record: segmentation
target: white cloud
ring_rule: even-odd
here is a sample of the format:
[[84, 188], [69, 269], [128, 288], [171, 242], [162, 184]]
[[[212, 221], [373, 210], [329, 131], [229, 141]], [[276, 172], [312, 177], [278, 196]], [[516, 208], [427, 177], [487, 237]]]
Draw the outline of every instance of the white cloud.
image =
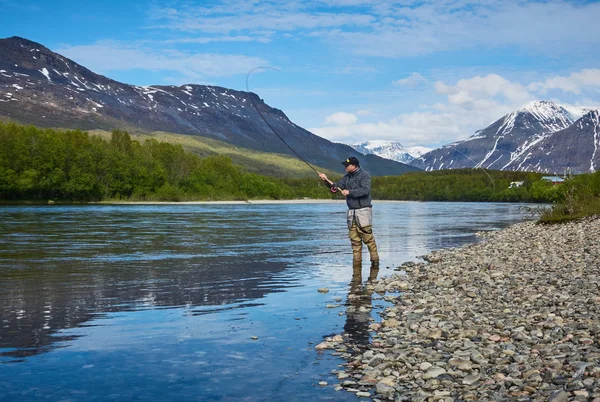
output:
[[361, 109], [356, 111], [356, 115], [359, 116], [371, 116], [375, 114], [372, 109], [368, 108], [366, 109]]
[[355, 124], [357, 121], [357, 117], [355, 114], [343, 112], [337, 112], [326, 117], [325, 122], [326, 125], [330, 125], [345, 126]]
[[421, 74], [414, 72], [411, 75], [405, 78], [394, 81], [393, 84], [397, 85], [413, 87], [419, 86], [419, 85], [424, 83], [428, 81]]
[[202, 54], [162, 49], [150, 49], [137, 45], [130, 45], [113, 41], [102, 41], [92, 45], [66, 46], [56, 51], [95, 71], [103, 73], [120, 70], [141, 69], [155, 71], [175, 71], [187, 77], [197, 79], [244, 74], [257, 66], [269, 64], [265, 59], [240, 55], [215, 54], [207, 53]]
[[400, 115], [387, 121], [333, 126], [326, 126], [310, 128], [310, 131], [333, 141], [352, 143], [372, 139], [400, 141], [404, 146], [411, 146], [442, 142], [446, 138], [460, 135], [461, 128], [457, 121], [449, 114], [443, 114], [426, 112], [424, 113], [409, 113]]
[[462, 79], [458, 81], [456, 85], [447, 85], [439, 80], [435, 84], [435, 88], [438, 93], [447, 95], [449, 104], [457, 105], [467, 110], [471, 110], [478, 107], [481, 102], [493, 100], [497, 98], [504, 99], [513, 104], [522, 104], [533, 98], [524, 86], [518, 83], [514, 83], [496, 74], [490, 74], [484, 77], [478, 76], [467, 79]]
[[569, 76], [554, 76], [549, 78], [542, 82], [535, 82], [527, 86], [530, 90], [545, 94], [550, 90], [556, 89], [576, 94], [578, 95], [587, 90], [600, 90], [600, 69], [585, 69], [578, 72], [571, 73]]

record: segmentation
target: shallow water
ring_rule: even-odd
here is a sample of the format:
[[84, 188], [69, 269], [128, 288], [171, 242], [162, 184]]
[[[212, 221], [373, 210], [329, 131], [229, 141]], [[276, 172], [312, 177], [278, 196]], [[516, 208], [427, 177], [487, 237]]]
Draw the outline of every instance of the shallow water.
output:
[[[0, 400], [264, 400], [356, 400], [355, 395], [332, 390], [338, 379], [330, 372], [344, 361], [328, 352], [316, 352], [314, 346], [326, 336], [348, 331], [357, 339], [368, 340], [366, 318], [344, 312], [352, 274], [351, 253], [345, 227], [345, 207], [341, 204], [312, 204], [254, 205], [34, 206], [0, 207]], [[401, 263], [437, 249], [475, 242], [475, 231], [497, 229], [530, 216], [526, 206], [514, 204], [443, 203], [374, 203], [374, 230], [382, 262], [380, 275], [388, 275]], [[384, 303], [375, 298], [367, 300], [378, 310]], [[326, 295], [316, 292], [321, 286], [331, 289]], [[366, 280], [370, 269], [365, 263], [362, 279]], [[321, 388], [318, 381], [327, 381], [329, 385]]]

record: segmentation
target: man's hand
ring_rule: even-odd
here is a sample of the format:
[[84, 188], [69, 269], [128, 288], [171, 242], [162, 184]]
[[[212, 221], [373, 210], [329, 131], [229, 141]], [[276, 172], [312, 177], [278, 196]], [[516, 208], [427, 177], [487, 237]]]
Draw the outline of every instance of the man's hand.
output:
[[343, 190], [341, 190], [341, 194], [345, 196], [348, 196], [350, 192], [348, 191], [350, 190], [345, 189]]
[[327, 181], [328, 181], [328, 180], [327, 176], [323, 173], [319, 173], [319, 176], [322, 180]]

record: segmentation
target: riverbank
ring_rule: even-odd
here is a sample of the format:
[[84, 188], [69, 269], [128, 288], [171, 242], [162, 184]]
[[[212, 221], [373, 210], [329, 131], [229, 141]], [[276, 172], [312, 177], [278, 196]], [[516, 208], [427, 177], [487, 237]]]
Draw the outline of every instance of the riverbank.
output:
[[332, 345], [356, 351], [342, 370], [336, 372], [342, 387], [361, 396], [368, 392], [373, 399], [423, 401], [487, 400], [560, 401], [600, 401], [600, 217], [553, 226], [519, 223], [501, 231], [483, 234], [483, 242], [463, 247], [438, 251], [424, 257], [428, 263], [407, 263], [399, 268], [404, 271], [366, 285], [380, 296], [391, 291], [402, 291], [402, 296], [383, 296], [394, 304], [380, 313], [382, 320], [371, 324], [372, 342], [364, 348], [343, 333], [344, 345]]

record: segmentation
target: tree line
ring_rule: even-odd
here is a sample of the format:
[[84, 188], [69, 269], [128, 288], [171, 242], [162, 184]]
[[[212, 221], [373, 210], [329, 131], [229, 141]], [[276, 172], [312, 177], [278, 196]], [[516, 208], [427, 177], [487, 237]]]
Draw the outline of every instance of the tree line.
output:
[[43, 129], [11, 123], [0, 123], [0, 200], [47, 200], [84, 201], [115, 200], [157, 200], [170, 201], [193, 200], [244, 200], [256, 198], [287, 199], [298, 197], [330, 197], [315, 181], [297, 180], [293, 184], [274, 178], [246, 172], [239, 166], [234, 165], [229, 157], [216, 155], [202, 158], [185, 151], [181, 146], [149, 139], [141, 143], [132, 139], [126, 131], [114, 130], [109, 141], [82, 131]]
[[532, 202], [549, 203], [561, 200], [562, 194], [559, 187], [546, 180], [542, 180], [543, 175], [538, 173], [507, 171], [498, 171], [478, 169], [456, 169], [427, 172], [410, 172], [401, 176], [381, 177], [373, 177], [373, 197], [377, 199], [394, 200], [435, 201], [500, 202]]
[[[182, 146], [150, 139], [138, 143], [126, 131], [114, 130], [109, 141], [78, 130], [43, 129], [0, 121], [0, 201], [36, 201], [57, 200], [68, 201], [137, 200], [177, 201], [194, 200], [241, 200], [256, 199], [341, 198], [339, 193], [333, 195], [315, 176], [299, 179], [283, 179], [245, 172], [243, 167], [233, 164], [229, 157], [216, 155], [202, 158], [184, 150]], [[413, 172], [391, 177], [373, 177], [372, 198], [388, 200], [442, 201], [560, 202], [566, 195], [562, 188], [540, 179], [542, 174], [518, 172], [490, 171], [484, 172], [481, 168], [428, 172]], [[523, 185], [511, 189], [510, 182], [522, 181]]]

